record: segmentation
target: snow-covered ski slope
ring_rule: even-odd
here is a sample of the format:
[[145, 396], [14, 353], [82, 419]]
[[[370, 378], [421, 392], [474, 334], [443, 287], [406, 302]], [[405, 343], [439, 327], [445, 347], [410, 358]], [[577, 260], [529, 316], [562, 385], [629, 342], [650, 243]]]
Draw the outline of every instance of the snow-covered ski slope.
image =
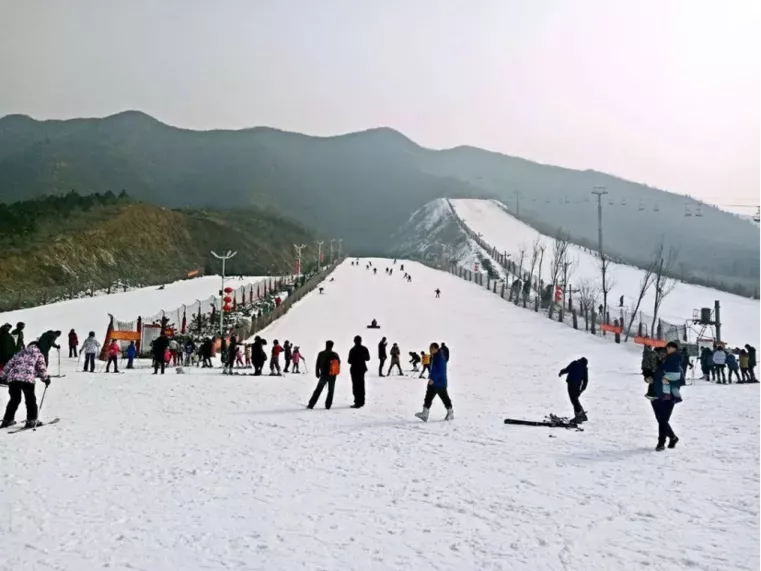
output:
[[[10, 436], [0, 430], [0, 536], [2, 569], [149, 570], [410, 570], [601, 571], [647, 569], [757, 570], [759, 561], [759, 414], [757, 385], [718, 386], [700, 383], [684, 389], [685, 402], [677, 406], [672, 423], [682, 440], [676, 449], [656, 454], [656, 424], [638, 371], [640, 358], [632, 352], [506, 303], [483, 288], [406, 261], [413, 283], [403, 282], [398, 263], [391, 277], [382, 272], [391, 262], [376, 260], [378, 275], [345, 262], [325, 284], [325, 294], [311, 293], [264, 334], [269, 341], [287, 339], [302, 347], [310, 374], [282, 377], [228, 377], [195, 369], [184, 375], [150, 376], [139, 370], [120, 375], [70, 373], [49, 388], [42, 417], [61, 416], [60, 424]], [[442, 403], [435, 401], [429, 424], [412, 417], [421, 404], [426, 381], [410, 377], [377, 378], [376, 345], [381, 335], [400, 345], [403, 354], [442, 340], [450, 346], [449, 385], [457, 419], [444, 423]], [[303, 409], [315, 385], [314, 358], [326, 339], [333, 339], [344, 360], [355, 334], [362, 334], [372, 353], [365, 408], [353, 411], [348, 367], [344, 362], [332, 411]], [[583, 433], [555, 429], [504, 426], [504, 417], [541, 419], [546, 413], [570, 413], [559, 368], [583, 354], [591, 361], [591, 382], [582, 399], [591, 419]], [[373, 317], [382, 324], [379, 332], [364, 328]]]
[[[109, 319], [108, 314], [113, 314], [117, 319], [132, 320], [140, 316], [151, 316], [163, 310], [170, 311], [184, 304], [189, 305], [200, 299], [204, 300], [213, 295], [218, 295], [221, 283], [221, 276], [205, 276], [194, 279], [183, 280], [168, 284], [161, 290], [157, 285], [114, 294], [80, 298], [26, 309], [0, 313], [0, 324], [11, 323], [15, 328], [16, 322], [24, 322], [26, 326], [26, 342], [36, 339], [47, 330], [60, 330], [65, 334], [74, 327], [82, 342], [90, 330], [94, 330], [99, 338], [105, 334]], [[234, 288], [257, 282], [263, 277], [226, 278], [226, 285]]]
[[[705, 307], [713, 308], [715, 300], [720, 300], [722, 316], [722, 338], [734, 346], [741, 346], [748, 342], [755, 347], [759, 344], [761, 321], [761, 306], [759, 301], [704, 287], [680, 282], [664, 301], [660, 314], [663, 319], [679, 326], [692, 317], [694, 309]], [[512, 255], [512, 259], [516, 259], [522, 245], [526, 250], [526, 264], [530, 264], [531, 247], [539, 232], [506, 213], [501, 207], [490, 200], [460, 199], [450, 201], [456, 212], [468, 227], [482, 235], [485, 241], [498, 249]], [[628, 265], [612, 264], [612, 273], [615, 283], [610, 295], [609, 304], [615, 308], [621, 295], [625, 295], [625, 305], [629, 307], [635, 305], [643, 271]], [[584, 279], [597, 283], [600, 279], [599, 261], [596, 257], [574, 245], [571, 256], [578, 259], [578, 267], [570, 280], [572, 284]], [[543, 279], [548, 280], [550, 275], [551, 238], [544, 236], [543, 241], [547, 247], [543, 269]], [[640, 308], [643, 312], [652, 314], [654, 290], [653, 287]]]

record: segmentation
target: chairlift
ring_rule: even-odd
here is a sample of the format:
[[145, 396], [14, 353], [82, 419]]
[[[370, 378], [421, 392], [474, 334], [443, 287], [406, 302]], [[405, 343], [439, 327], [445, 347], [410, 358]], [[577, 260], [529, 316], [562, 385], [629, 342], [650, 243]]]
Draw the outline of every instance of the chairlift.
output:
[[609, 206], [613, 206], [614, 205], [614, 201], [612, 200], [613, 199], [609, 200]]
[[701, 217], [703, 216], [702, 211], [702, 206], [700, 205], [699, 204], [696, 208], [695, 217]]
[[687, 204], [685, 207], [685, 211], [684, 216], [686, 217], [690, 217], [692, 216], [692, 212], [689, 206]]
[[641, 200], [639, 203], [638, 211], [642, 212], [643, 211], [645, 210], [644, 204]]
[[657, 204], [656, 202], [653, 209], [654, 212], [658, 212], [660, 211], [658, 202]]
[[627, 206], [627, 202], [626, 198], [623, 198], [621, 202], [621, 206]]

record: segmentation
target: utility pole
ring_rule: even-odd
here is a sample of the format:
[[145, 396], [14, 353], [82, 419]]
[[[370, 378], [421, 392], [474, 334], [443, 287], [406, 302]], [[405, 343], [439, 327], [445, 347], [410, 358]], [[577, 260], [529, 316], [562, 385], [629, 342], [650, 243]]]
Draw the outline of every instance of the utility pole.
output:
[[342, 239], [338, 239], [338, 258], [340, 259], [342, 255], [342, 243], [343, 239], [341, 238]]
[[301, 253], [304, 248], [306, 248], [306, 244], [298, 245], [294, 244], [294, 248], [296, 249], [297, 253], [298, 264], [296, 274], [297, 279], [298, 277], [301, 273], [301, 269], [302, 255]]
[[321, 266], [322, 258], [321, 251], [324, 241], [319, 241], [317, 242], [318, 246], [318, 271], [321, 271]]
[[594, 186], [592, 193], [597, 196], [598, 206], [598, 247], [601, 263], [603, 297], [603, 315], [601, 319], [601, 323], [607, 323], [607, 286], [606, 282], [607, 276], [607, 263], [604, 257], [603, 242], [602, 217], [602, 196], [608, 194], [604, 186]]
[[331, 239], [330, 242], [330, 263], [331, 267], [333, 263], [333, 250], [334, 252], [333, 245], [336, 239]]
[[[218, 259], [222, 260], [221, 290], [220, 291], [220, 301], [223, 301], [225, 285], [225, 265], [227, 260], [232, 258], [238, 253], [229, 251], [221, 255], [211, 250], [211, 254]], [[220, 311], [220, 340], [224, 338], [224, 329], [223, 320], [224, 310], [221, 302]]]

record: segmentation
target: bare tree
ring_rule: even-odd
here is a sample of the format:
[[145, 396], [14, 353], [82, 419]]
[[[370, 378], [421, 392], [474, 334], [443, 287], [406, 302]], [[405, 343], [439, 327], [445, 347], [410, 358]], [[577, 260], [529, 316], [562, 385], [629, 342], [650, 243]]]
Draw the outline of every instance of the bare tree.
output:
[[522, 281], [524, 278], [523, 268], [523, 264], [527, 248], [524, 242], [519, 243], [519, 261], [518, 278]]
[[563, 264], [563, 305], [567, 306], [567, 298], [570, 294], [569, 281], [579, 264], [578, 257], [571, 259], [568, 250], [565, 255], [565, 260]]
[[654, 283], [655, 287], [655, 294], [653, 310], [653, 320], [651, 326], [651, 331], [655, 331], [659, 310], [664, 299], [672, 292], [676, 285], [677, 281], [675, 278], [668, 277], [669, 274], [673, 275], [673, 271], [675, 267], [678, 257], [678, 252], [674, 247], [670, 247], [664, 259], [663, 254], [664, 245], [661, 240], [659, 261], [655, 273]]
[[607, 301], [608, 295], [616, 283], [611, 266], [611, 262], [603, 253], [599, 259], [599, 264], [602, 280], [601, 289], [603, 297], [603, 314], [601, 317], [601, 323], [607, 323], [608, 303]]
[[532, 245], [532, 250], [530, 266], [529, 279], [531, 283], [531, 288], [538, 287], [538, 279], [534, 283], [534, 271], [538, 262], [542, 245], [541, 235], [537, 235], [537, 236]]
[[550, 264], [551, 289], [553, 298], [550, 304], [550, 318], [552, 315], [552, 311], [554, 299], [554, 295], [555, 287], [559, 284], [559, 280], [565, 267], [567, 262], [568, 250], [570, 242], [569, 236], [560, 228], [552, 244], [552, 258]]
[[655, 277], [655, 273], [660, 263], [662, 257], [663, 247], [663, 241], [659, 246], [651, 262], [645, 269], [640, 282], [640, 286], [636, 303], [633, 309], [626, 332], [625, 341], [628, 341], [633, 323], [639, 310], [641, 304], [648, 291], [653, 284]]
[[581, 280], [579, 283], [579, 301], [581, 310], [586, 315], [589, 311], [594, 310], [599, 300], [600, 293], [600, 289], [595, 283], [588, 280]]
[[540, 253], [538, 269], [537, 274], [537, 283], [536, 288], [537, 294], [541, 295], [542, 283], [543, 285], [542, 277], [542, 273], [544, 253], [546, 248], [543, 242], [540, 248]]

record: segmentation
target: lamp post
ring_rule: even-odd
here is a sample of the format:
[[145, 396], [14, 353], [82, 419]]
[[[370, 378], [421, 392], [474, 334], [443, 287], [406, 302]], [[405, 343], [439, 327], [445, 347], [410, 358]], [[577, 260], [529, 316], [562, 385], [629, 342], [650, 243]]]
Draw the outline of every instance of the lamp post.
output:
[[[234, 257], [238, 253], [229, 251], [221, 255], [211, 250], [211, 254], [218, 259], [222, 260], [222, 272], [221, 279], [220, 300], [222, 300], [224, 296], [225, 280], [225, 267], [226, 261]], [[220, 339], [224, 338], [223, 323], [223, 319], [224, 311], [221, 303], [220, 312]]]
[[298, 245], [294, 244], [294, 248], [295, 248], [297, 252], [298, 263], [296, 275], [297, 280], [298, 278], [301, 273], [301, 267], [302, 255], [301, 253], [304, 248], [306, 248], [306, 244]]
[[333, 259], [333, 245], [335, 241], [335, 239], [331, 239], [330, 242], [330, 264], [332, 267]]
[[342, 245], [343, 239], [341, 238], [339, 239], [338, 240], [338, 258], [340, 259], [342, 255]]
[[321, 267], [322, 257], [321, 251], [324, 241], [319, 241], [317, 242], [318, 246], [318, 272], [321, 271]]

